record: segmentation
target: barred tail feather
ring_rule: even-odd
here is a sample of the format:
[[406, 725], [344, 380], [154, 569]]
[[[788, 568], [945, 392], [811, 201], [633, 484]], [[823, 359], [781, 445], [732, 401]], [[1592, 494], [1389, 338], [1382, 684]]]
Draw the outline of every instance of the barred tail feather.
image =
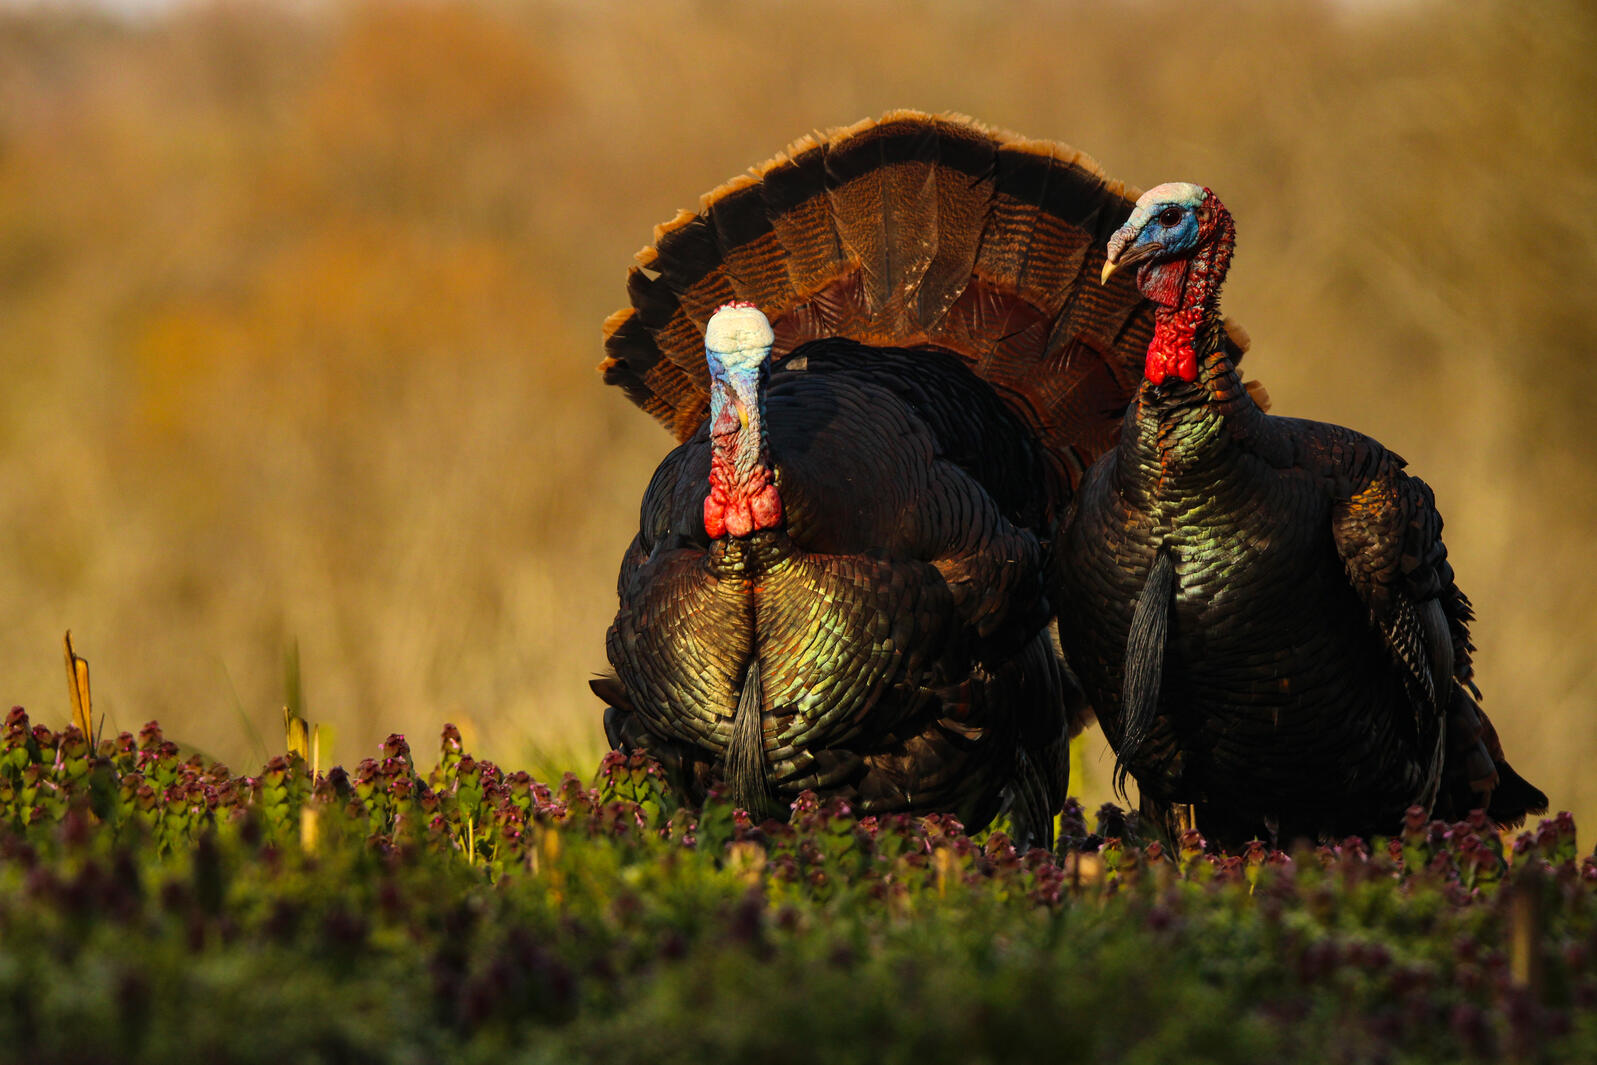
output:
[[703, 355], [703, 328], [717, 307], [733, 298], [755, 302], [773, 323], [777, 359], [809, 340], [839, 336], [878, 346], [934, 346], [957, 354], [1025, 419], [1043, 442], [1059, 477], [1073, 487], [1091, 461], [1113, 444], [1115, 427], [1137, 384], [1154, 320], [1129, 275], [1098, 284], [1107, 237], [1131, 209], [1139, 190], [1108, 180], [1091, 159], [1061, 144], [1027, 140], [960, 116], [900, 111], [797, 141], [777, 156], [706, 195], [698, 213], [685, 212], [659, 228], [629, 278], [631, 305], [605, 323], [604, 379], [685, 440], [707, 414], [708, 378]]

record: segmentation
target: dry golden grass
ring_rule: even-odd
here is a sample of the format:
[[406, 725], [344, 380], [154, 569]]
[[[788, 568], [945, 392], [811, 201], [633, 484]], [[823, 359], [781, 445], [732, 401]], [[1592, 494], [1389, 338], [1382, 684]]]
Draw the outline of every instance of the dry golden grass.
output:
[[[1597, 655], [1588, 531], [1597, 515], [1584, 367], [1597, 279], [1597, 19], [1587, 3], [1473, 3], [1188, 5], [1155, 0], [1113, 5], [914, 3], [355, 4], [308, 16], [253, 3], [200, 7], [128, 26], [49, 10], [0, 14], [0, 574], [2, 697], [65, 720], [58, 642], [67, 627], [95, 669], [96, 709], [124, 728], [158, 716], [170, 733], [240, 765], [255, 759], [243, 720], [269, 736], [281, 710], [283, 649], [299, 640], [310, 715], [339, 727], [338, 759], [363, 756], [389, 730], [428, 734], [446, 717], [474, 726], [473, 751], [510, 759], [538, 749], [596, 752], [600, 719], [585, 679], [601, 667], [616, 567], [665, 433], [596, 379], [598, 322], [623, 301], [623, 273], [656, 222], [801, 133], [902, 106], [959, 110], [1030, 135], [1068, 140], [1132, 183], [1195, 179], [1215, 187], [1238, 218], [1241, 240], [1226, 307], [1254, 336], [1251, 370], [1268, 383], [1278, 411], [1356, 425], [1396, 447], [1437, 490], [1460, 583], [1477, 602], [1478, 678], [1517, 767], [1585, 819], [1597, 817]], [[1108, 761], [1087, 757], [1100, 788]]]

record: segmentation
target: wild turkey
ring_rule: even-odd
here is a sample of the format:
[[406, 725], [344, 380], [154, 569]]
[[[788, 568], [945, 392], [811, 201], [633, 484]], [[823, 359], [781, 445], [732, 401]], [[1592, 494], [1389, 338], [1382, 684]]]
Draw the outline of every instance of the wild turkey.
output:
[[1117, 779], [1130, 770], [1151, 810], [1169, 823], [1175, 804], [1193, 804], [1198, 828], [1218, 843], [1395, 832], [1412, 804], [1451, 818], [1482, 807], [1499, 823], [1513, 824], [1547, 807], [1546, 797], [1509, 768], [1472, 680], [1469, 602], [1454, 583], [1431, 490], [1376, 440], [1339, 426], [1266, 415], [1241, 383], [1219, 319], [1218, 297], [1235, 242], [1232, 217], [1208, 188], [1173, 182], [1148, 191], [1109, 242], [1104, 279], [1134, 264], [1140, 289], [1159, 309], [1143, 377], [1115, 448], [1092, 466], [1074, 503], [1050, 570], [1062, 644], [1117, 755]]
[[1133, 200], [1086, 158], [1062, 146], [990, 131], [965, 118], [902, 112], [800, 141], [659, 229], [628, 279], [632, 305], [607, 321], [604, 377], [673, 431], [681, 444], [662, 461], [643, 499], [639, 532], [621, 563], [618, 613], [606, 644], [616, 676], [596, 681], [611, 745], [651, 751], [695, 801], [719, 782], [745, 807], [776, 814], [803, 788], [845, 797], [859, 813], [949, 811], [979, 829], [1007, 802], [1023, 835], [1044, 841], [1065, 794], [1067, 733], [1081, 726], [1078, 690], [1053, 649], [1042, 579], [1047, 539], [1084, 468], [1112, 443], [1153, 326], [1150, 311], [1129, 283], [1100, 288], [1101, 245]]

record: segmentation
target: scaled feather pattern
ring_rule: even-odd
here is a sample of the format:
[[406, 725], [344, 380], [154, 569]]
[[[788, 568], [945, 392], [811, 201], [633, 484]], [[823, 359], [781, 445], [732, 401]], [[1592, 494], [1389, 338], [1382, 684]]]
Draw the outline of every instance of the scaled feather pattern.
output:
[[1396, 833], [1409, 806], [1453, 820], [1478, 807], [1507, 826], [1547, 807], [1546, 797], [1514, 772], [1477, 700], [1467, 627], [1471, 607], [1454, 582], [1431, 489], [1379, 442], [1348, 428], [1266, 414], [1242, 383], [1218, 311], [1219, 292], [1235, 241], [1231, 215], [1209, 189], [1184, 183], [1150, 189], [1110, 243], [1103, 277], [1136, 273], [1139, 288], [1158, 309], [1143, 378], [1114, 447], [1090, 469], [1072, 506], [1049, 569], [1061, 640], [1123, 768], [1137, 780], [1145, 809], [1172, 825], [1179, 805], [1193, 806], [1198, 829], [1220, 844]]
[[[1045, 843], [1067, 787], [1066, 741], [1086, 721], [1075, 682], [1055, 648], [1043, 575], [1052, 535], [1086, 468], [1114, 442], [1153, 332], [1153, 310], [1128, 280], [1099, 286], [1105, 243], [1136, 198], [1073, 149], [990, 130], [962, 117], [899, 113], [803, 141], [706, 197], [702, 210], [664, 225], [628, 280], [632, 306], [608, 320], [604, 375], [679, 439], [644, 493], [638, 534], [623, 560], [608, 654], [616, 676], [597, 681], [612, 745], [649, 750], [692, 798], [718, 787], [755, 812], [780, 815], [803, 788], [847, 799], [859, 813], [952, 812], [974, 829], [1006, 811], [1022, 838]], [[770, 352], [755, 370], [734, 367], [704, 341], [716, 315], [732, 303], [751, 305], [770, 322]]]

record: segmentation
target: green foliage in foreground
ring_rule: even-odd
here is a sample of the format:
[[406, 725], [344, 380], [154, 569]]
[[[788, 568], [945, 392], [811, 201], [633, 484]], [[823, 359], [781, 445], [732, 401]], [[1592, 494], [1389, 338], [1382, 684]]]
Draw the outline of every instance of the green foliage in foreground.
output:
[[13, 710], [0, 743], [0, 1058], [21, 1061], [253, 1061], [678, 1062], [1121, 1062], [1597, 1060], [1597, 861], [1577, 858], [1572, 821], [1548, 821], [1507, 848], [1484, 826], [1411, 823], [1401, 839], [1296, 852], [1208, 855], [1191, 836], [1177, 849], [1085, 832], [1078, 811], [1067, 811], [1060, 853], [1016, 854], [1000, 832], [975, 842], [944, 818], [854, 820], [840, 807], [800, 801], [788, 825], [760, 825], [716, 802], [697, 814], [674, 807], [650, 764], [611, 755], [591, 789], [569, 775], [554, 788], [467, 757], [448, 727], [438, 768], [419, 775], [403, 738], [391, 737], [379, 758], [313, 778], [297, 755], [276, 759], [251, 778], [179, 753], [155, 726], [90, 747], [74, 727], [56, 735]]

